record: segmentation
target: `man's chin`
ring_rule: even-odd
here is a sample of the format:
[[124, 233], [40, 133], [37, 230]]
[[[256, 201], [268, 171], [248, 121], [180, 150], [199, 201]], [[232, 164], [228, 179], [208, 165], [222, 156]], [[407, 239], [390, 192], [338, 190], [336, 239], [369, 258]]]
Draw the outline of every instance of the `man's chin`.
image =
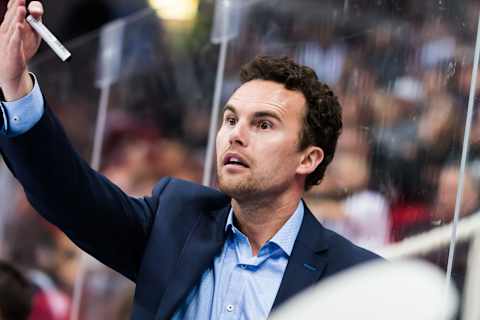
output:
[[218, 186], [219, 190], [228, 195], [229, 197], [237, 199], [241, 198], [248, 197], [248, 195], [256, 192], [256, 188], [251, 184], [244, 181], [233, 181], [237, 179], [219, 179]]

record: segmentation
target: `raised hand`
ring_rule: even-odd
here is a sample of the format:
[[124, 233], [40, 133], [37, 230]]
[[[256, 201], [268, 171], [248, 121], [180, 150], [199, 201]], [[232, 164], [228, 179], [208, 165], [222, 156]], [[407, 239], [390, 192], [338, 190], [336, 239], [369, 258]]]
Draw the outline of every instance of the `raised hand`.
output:
[[[37, 51], [39, 47], [41, 40], [40, 36], [34, 31], [26, 21], [27, 10], [25, 0], [9, 0], [4, 20], [0, 27], [0, 86], [7, 101], [19, 99], [27, 94], [32, 88], [33, 84], [28, 74], [27, 64]], [[28, 12], [35, 18], [40, 20], [43, 15], [43, 7], [41, 3], [37, 1], [32, 1], [28, 7]]]

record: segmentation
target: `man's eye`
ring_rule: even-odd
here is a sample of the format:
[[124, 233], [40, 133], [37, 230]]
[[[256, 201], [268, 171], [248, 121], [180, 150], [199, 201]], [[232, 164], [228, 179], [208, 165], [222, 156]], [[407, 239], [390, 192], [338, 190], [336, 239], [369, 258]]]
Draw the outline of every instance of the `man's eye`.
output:
[[272, 124], [268, 121], [264, 120], [260, 120], [257, 125], [260, 129], [264, 130], [272, 128]]
[[225, 123], [229, 125], [235, 125], [236, 123], [236, 119], [232, 117], [226, 117], [225, 119]]

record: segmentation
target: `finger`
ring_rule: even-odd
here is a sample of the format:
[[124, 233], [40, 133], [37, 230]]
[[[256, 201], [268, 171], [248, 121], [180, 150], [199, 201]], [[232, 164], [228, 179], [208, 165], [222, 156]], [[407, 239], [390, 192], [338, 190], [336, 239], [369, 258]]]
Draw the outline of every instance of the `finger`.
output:
[[10, 24], [8, 31], [9, 34], [13, 34], [15, 32], [16, 26], [18, 23], [23, 25], [24, 23], [25, 25], [26, 9], [25, 7], [19, 7], [17, 11], [17, 15], [15, 16], [13, 20]]
[[28, 10], [31, 15], [37, 20], [40, 20], [44, 13], [44, 11], [42, 3], [38, 1], [32, 1], [28, 6]]
[[29, 23], [25, 23], [23, 31], [23, 39], [25, 39], [27, 34], [32, 34], [34, 38], [34, 43], [39, 44], [40, 44], [41, 40], [41, 37], [37, 31], [33, 29]]
[[10, 0], [13, 1], [11, 7], [8, 9], [3, 22], [1, 26], [0, 31], [5, 31], [9, 29], [10, 29], [12, 22], [16, 16], [18, 8], [23, 6], [22, 5], [22, 1], [24, 5], [25, 0]]
[[9, 0], [7, 4], [7, 10], [9, 9], [18, 3], [20, 3], [20, 5], [25, 5], [25, 1], [27, 0]]
[[27, 11], [25, 7], [23, 6], [19, 6], [17, 10], [17, 14], [15, 19], [15, 23], [24, 23], [25, 21]]
[[23, 25], [19, 23], [15, 24], [15, 29], [9, 41], [9, 53], [14, 57], [18, 57], [19, 55], [22, 42], [22, 38], [21, 34], [22, 34]]
[[5, 31], [9, 28], [11, 19], [15, 14], [16, 10], [14, 9], [14, 5], [16, 5], [17, 0], [10, 0], [8, 4], [8, 8], [6, 13], [5, 14], [3, 21], [0, 28], [0, 31]]
[[9, 8], [17, 1], [13, 0], [9, 0], [7, 4], [7, 9], [11, 9]]

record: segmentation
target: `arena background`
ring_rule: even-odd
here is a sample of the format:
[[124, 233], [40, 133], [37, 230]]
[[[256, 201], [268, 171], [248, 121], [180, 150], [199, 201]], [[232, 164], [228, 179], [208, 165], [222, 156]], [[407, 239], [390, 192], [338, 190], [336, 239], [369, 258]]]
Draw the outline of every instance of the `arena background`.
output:
[[[44, 1], [46, 12], [45, 23], [67, 46], [74, 58], [68, 63], [62, 63], [45, 44], [30, 66], [38, 77], [44, 94], [60, 118], [78, 151], [96, 167], [130, 194], [140, 196], [148, 194], [159, 177], [167, 175], [215, 185], [215, 179], [209, 158], [209, 133], [216, 129], [217, 113], [213, 113], [239, 84], [238, 69], [257, 54], [287, 55], [315, 69], [320, 79], [333, 87], [343, 104], [344, 128], [335, 157], [322, 184], [308, 193], [306, 200], [313, 212], [325, 224], [359, 244], [393, 259], [413, 255], [438, 265], [459, 290], [462, 300], [458, 319], [478, 319], [468, 301], [479, 301], [478, 250], [470, 250], [480, 231], [477, 213], [480, 207], [480, 116], [477, 96], [480, 81], [472, 81], [480, 5], [479, 1], [389, 1], [237, 0], [113, 1]], [[46, 304], [56, 311], [56, 319], [125, 319], [132, 297], [132, 284], [82, 254], [63, 234], [39, 218], [27, 202], [22, 191], [2, 164], [0, 171], [0, 257], [20, 267], [39, 285], [52, 293]], [[456, 211], [460, 226], [453, 219]]]

